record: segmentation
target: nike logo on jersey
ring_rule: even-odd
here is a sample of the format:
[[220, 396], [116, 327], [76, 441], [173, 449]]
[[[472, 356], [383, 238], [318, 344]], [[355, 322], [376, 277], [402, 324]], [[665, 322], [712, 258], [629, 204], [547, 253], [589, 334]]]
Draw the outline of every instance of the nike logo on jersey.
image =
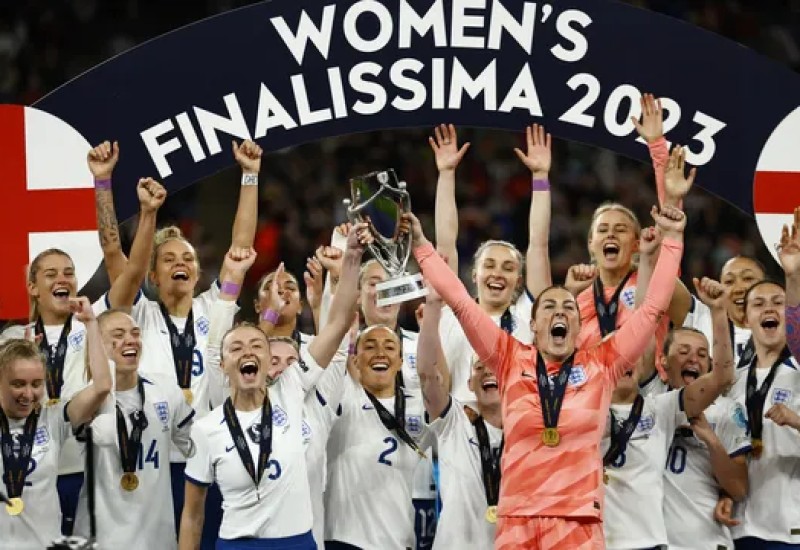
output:
[[371, 405], [365, 404], [363, 406], [362, 404], [362, 409], [365, 410], [372, 410], [375, 408]]
[[227, 454], [227, 452], [231, 452], [235, 447], [235, 445], [228, 447], [226, 446], [225, 450]]
[[469, 443], [477, 447], [479, 447], [479, 443], [474, 439], [476, 438], [470, 437], [469, 439]]

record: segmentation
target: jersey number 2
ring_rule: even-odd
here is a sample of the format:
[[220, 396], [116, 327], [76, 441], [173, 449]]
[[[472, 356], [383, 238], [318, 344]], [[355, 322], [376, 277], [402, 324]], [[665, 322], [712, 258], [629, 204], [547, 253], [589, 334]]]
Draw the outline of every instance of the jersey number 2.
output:
[[396, 451], [398, 447], [398, 443], [396, 439], [392, 437], [386, 437], [383, 441], [384, 443], [388, 444], [388, 448], [379, 455], [378, 462], [392, 467], [392, 463], [387, 457]]

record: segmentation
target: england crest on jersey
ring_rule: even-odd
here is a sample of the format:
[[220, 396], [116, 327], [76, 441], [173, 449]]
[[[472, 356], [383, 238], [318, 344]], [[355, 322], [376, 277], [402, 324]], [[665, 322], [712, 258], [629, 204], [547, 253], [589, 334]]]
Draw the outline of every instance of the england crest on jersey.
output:
[[42, 446], [46, 445], [49, 441], [49, 432], [45, 426], [40, 426], [36, 431], [34, 435], [34, 444], [37, 446]]
[[161, 422], [163, 426], [163, 431], [167, 431], [169, 428], [169, 404], [165, 401], [162, 401], [154, 403], [154, 407], [157, 417]]
[[196, 322], [196, 327], [201, 335], [206, 336], [208, 335], [210, 324], [209, 320], [204, 316], [199, 318]]
[[281, 407], [277, 405], [273, 407], [272, 415], [273, 425], [277, 427], [282, 427], [286, 425], [288, 421], [288, 415]]
[[629, 309], [634, 309], [635, 305], [635, 301], [636, 287], [631, 287], [624, 289], [620, 296], [619, 301], [623, 304]]
[[583, 385], [587, 381], [588, 377], [585, 370], [583, 366], [577, 365], [572, 367], [568, 379], [568, 384], [572, 386], [578, 386]]
[[68, 338], [68, 342], [71, 348], [75, 351], [80, 351], [85, 335], [85, 331], [81, 330], [72, 334]]
[[655, 426], [655, 416], [651, 414], [647, 415], [643, 415], [638, 422], [636, 431], [646, 433], [650, 432]]
[[772, 399], [773, 404], [783, 404], [787, 405], [791, 401], [792, 395], [792, 390], [781, 388], [775, 388], [773, 392]]
[[406, 430], [410, 435], [415, 436], [419, 436], [422, 432], [422, 419], [420, 415], [406, 415]]

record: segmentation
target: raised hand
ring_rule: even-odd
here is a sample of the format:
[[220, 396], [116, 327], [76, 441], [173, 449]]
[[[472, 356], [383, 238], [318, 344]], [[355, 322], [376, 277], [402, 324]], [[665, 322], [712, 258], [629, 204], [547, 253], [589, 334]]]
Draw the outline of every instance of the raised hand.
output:
[[226, 254], [223, 261], [223, 271], [234, 274], [240, 279], [244, 279], [247, 272], [255, 262], [257, 255], [256, 251], [252, 248], [245, 248], [231, 247]]
[[429, 143], [435, 155], [437, 168], [439, 172], [454, 171], [471, 145], [468, 141], [459, 149], [457, 142], [457, 136], [455, 126], [451, 124], [448, 125], [442, 124], [434, 129], [435, 138], [429, 136]]
[[[343, 251], [336, 247], [330, 246], [319, 246], [315, 252], [315, 257], [322, 267], [329, 272], [332, 280], [334, 281], [338, 281], [341, 271], [343, 255]], [[348, 232], [344, 235], [349, 234], [349, 227]]]
[[777, 251], [782, 268], [787, 275], [796, 275], [800, 274], [800, 206], [794, 209], [794, 217], [791, 229], [786, 225], [783, 226], [780, 242], [777, 246]]
[[269, 304], [268, 309], [272, 310], [282, 315], [287, 304], [287, 303], [282, 296], [279, 281], [281, 280], [285, 270], [283, 261], [281, 262], [275, 272], [269, 288]]
[[704, 414], [702, 413], [698, 416], [690, 419], [690, 427], [696, 437], [702, 442], [707, 443], [717, 437], [712, 427], [707, 420]]
[[641, 121], [632, 116], [631, 119], [635, 127], [637, 132], [646, 142], [651, 143], [657, 140], [663, 136], [663, 111], [660, 100], [655, 99], [654, 94], [643, 94], [640, 100], [642, 114]]
[[324, 286], [323, 267], [318, 258], [312, 257], [307, 259], [306, 268], [307, 269], [304, 273], [304, 279], [306, 287], [306, 298], [308, 303], [312, 309], [320, 308]]
[[262, 148], [250, 140], [246, 140], [239, 144], [235, 141], [232, 142], [232, 148], [235, 159], [240, 166], [244, 174], [258, 174], [261, 166]]
[[693, 281], [696, 290], [697, 296], [705, 305], [712, 309], [725, 309], [727, 300], [727, 295], [726, 288], [716, 280], [706, 277], [699, 279], [695, 277]]
[[596, 266], [588, 264], [576, 264], [571, 266], [568, 270], [564, 286], [575, 297], [591, 285], [599, 273]]
[[351, 251], [360, 255], [362, 254], [366, 246], [374, 241], [374, 237], [367, 223], [359, 223], [352, 226], [347, 238], [347, 252]]
[[689, 192], [695, 180], [697, 169], [693, 167], [689, 172], [688, 176], [685, 175], [685, 149], [677, 144], [672, 150], [665, 174], [665, 191], [667, 202], [673, 206], [677, 206]]
[[714, 511], [714, 519], [721, 524], [729, 527], [733, 527], [739, 525], [741, 521], [733, 519], [733, 512], [734, 502], [732, 498], [727, 496], [721, 496], [719, 499]]
[[89, 323], [96, 320], [95, 314], [88, 298], [83, 296], [73, 298], [69, 298], [70, 311], [71, 311], [75, 319], [85, 324]]
[[515, 148], [514, 150], [518, 157], [526, 166], [531, 172], [534, 179], [544, 179], [548, 178], [552, 160], [551, 141], [551, 135], [545, 132], [544, 126], [535, 124], [526, 128], [527, 153], [523, 153], [519, 148]]
[[407, 212], [401, 215], [401, 231], [405, 229], [406, 232], [410, 232], [412, 239], [413, 246], [420, 246], [427, 243], [428, 241], [423, 232], [421, 224], [416, 215], [411, 212]]
[[152, 178], [140, 178], [137, 187], [137, 194], [142, 212], [154, 213], [162, 206], [167, 196], [167, 191], [162, 185]]
[[352, 223], [350, 222], [344, 222], [335, 227], [335, 231], [340, 235], [346, 237], [350, 232], [351, 227], [352, 229]]
[[683, 232], [685, 228], [687, 221], [686, 217], [683, 211], [673, 206], [666, 205], [659, 210], [655, 205], [651, 210], [651, 215], [656, 222], [659, 230], [664, 236], [669, 236], [675, 238], [682, 238]]
[[118, 142], [113, 142], [105, 141], [88, 152], [87, 159], [88, 166], [95, 180], [103, 180], [110, 179], [119, 158], [119, 149]]
[[640, 236], [639, 251], [641, 257], [652, 257], [656, 255], [661, 242], [661, 234], [656, 227], [651, 226], [643, 229]]

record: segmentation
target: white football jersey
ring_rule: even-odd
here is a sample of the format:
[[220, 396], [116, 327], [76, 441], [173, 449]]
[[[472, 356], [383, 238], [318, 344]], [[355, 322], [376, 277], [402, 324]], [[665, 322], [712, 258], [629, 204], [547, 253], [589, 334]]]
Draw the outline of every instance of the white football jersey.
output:
[[[64, 442], [71, 432], [70, 423], [64, 419], [65, 402], [63, 400], [58, 404], [42, 407], [34, 437], [34, 444], [21, 497], [24, 504], [24, 515], [36, 529], [40, 537], [48, 544], [61, 536], [61, 510], [56, 485], [59, 463], [59, 456]], [[0, 547], [17, 550], [41, 550], [43, 545], [23, 522], [20, 517], [11, 516], [6, 513], [5, 505], [0, 505]], [[18, 437], [23, 432], [25, 420], [8, 420], [11, 433]], [[3, 463], [0, 459], [0, 477], [5, 475]], [[6, 485], [0, 481], [0, 489], [6, 492]]]
[[[306, 465], [303, 429], [303, 404], [305, 392], [297, 366], [286, 370], [268, 390], [272, 407], [272, 451], [267, 466], [257, 488], [243, 464], [224, 419], [223, 407], [216, 408], [193, 425], [192, 438], [196, 446], [195, 455], [188, 460], [185, 472], [188, 480], [202, 486], [217, 482], [223, 497], [223, 518], [219, 534], [221, 539], [252, 538], [280, 538], [308, 533], [312, 527], [312, 512]], [[257, 464], [259, 453], [258, 436], [260, 432], [261, 408], [252, 411], [236, 413], [245, 435], [253, 461]]]
[[[605, 488], [604, 526], [606, 545], [609, 550], [621, 549], [646, 548], [667, 544], [667, 533], [662, 510], [663, 492], [663, 468], [676, 426], [688, 422], [682, 410], [682, 391], [675, 391], [653, 397], [645, 397], [642, 414], [624, 452], [605, 469], [609, 480]], [[611, 409], [620, 423], [629, 416], [632, 404], [612, 404]], [[611, 443], [608, 422], [601, 446], [601, 456], [605, 454]]]
[[[147, 426], [142, 433], [135, 472], [140, 484], [135, 491], [125, 491], [120, 484], [123, 475], [117, 433], [116, 402], [123, 413], [128, 433], [132, 430], [131, 413], [140, 409], [141, 401], [137, 388], [115, 392], [92, 423], [95, 466], [95, 505], [97, 520], [97, 540], [100, 548], [120, 548], [145, 550], [177, 548], [172, 501], [169, 455], [170, 447], [173, 443], [185, 453], [191, 454], [190, 433], [194, 412], [186, 402], [180, 389], [174, 384], [143, 379], [144, 399], [143, 411], [147, 420]], [[81, 491], [75, 525], [75, 533], [87, 538], [90, 530], [89, 524], [87, 487], [84, 483]]]
[[[749, 488], [747, 498], [737, 505], [736, 517], [741, 521], [740, 525], [731, 529], [734, 539], [745, 537], [756, 537], [766, 540], [800, 544], [800, 433], [790, 427], [780, 427], [771, 420], [763, 418], [763, 452], [761, 458], [750, 457], [748, 468], [749, 474]], [[783, 403], [795, 412], [800, 411], [800, 374], [796, 360], [791, 357], [779, 367], [768, 393], [764, 407], [765, 414], [773, 405]], [[736, 381], [730, 395], [745, 407], [746, 384], [748, 368], [744, 366], [736, 369]], [[759, 388], [769, 372], [769, 368], [758, 368], [757, 380]]]
[[[713, 323], [710, 309], [698, 299], [692, 295], [692, 306], [684, 321], [683, 327], [694, 328], [704, 333], [709, 343], [709, 356], [713, 356]], [[733, 335], [733, 342], [734, 364], [738, 364], [739, 359], [745, 348], [747, 343], [751, 336], [751, 330], [747, 328], [741, 328], [731, 324]]]
[[[139, 371], [142, 376], [154, 381], [157, 380], [178, 385], [177, 375], [172, 352], [170, 333], [157, 301], [142, 298], [132, 308], [132, 315], [142, 332], [142, 352]], [[207, 344], [210, 325], [210, 311], [213, 303], [217, 301], [220, 293], [219, 283], [215, 281], [208, 290], [194, 298], [192, 308], [194, 325], [193, 329], [196, 342], [193, 354], [193, 362], [191, 376], [192, 406], [195, 410], [199, 419], [205, 416], [210, 410], [211, 401], [207, 373]], [[185, 462], [183, 455], [173, 446], [168, 459], [172, 462]], [[171, 318], [180, 334], [184, 332], [186, 319]]]
[[[442, 415], [430, 422], [429, 427], [437, 439], [440, 474], [440, 489], [442, 505], [433, 546], [434, 550], [448, 550], [452, 548], [477, 549], [493, 549], [495, 536], [495, 525], [488, 522], [485, 518], [487, 503], [483, 482], [480, 452], [476, 431], [464, 410], [464, 405], [451, 398], [449, 405]], [[503, 430], [485, 422], [493, 454], [499, 453]]]
[[[714, 510], [718, 500], [721, 488], [714, 475], [709, 451], [705, 443], [693, 436], [675, 436], [670, 449], [665, 470], [664, 499], [664, 516], [667, 527], [670, 549], [685, 550], [726, 548], [732, 550], [733, 544], [729, 528], [714, 520]], [[721, 396], [704, 411], [704, 415], [730, 456], [734, 457], [749, 452], [751, 447], [746, 412], [742, 405], [730, 398]]]
[[[342, 542], [362, 548], [403, 549], [415, 547], [414, 512], [412, 501], [412, 488], [413, 474], [420, 461], [419, 455], [383, 425], [372, 403], [361, 386], [346, 375], [341, 402], [341, 413], [334, 426], [328, 441], [328, 481], [325, 497], [325, 540]], [[424, 425], [422, 401], [407, 393], [406, 398], [406, 431], [424, 448], [429, 446], [430, 434]], [[380, 401], [393, 413], [393, 398]]]
[[[70, 397], [82, 389], [87, 385], [85, 373], [86, 337], [85, 325], [73, 317], [70, 332], [67, 338], [67, 349], [63, 371], [63, 383], [61, 393], [61, 401], [68, 401]], [[61, 451], [58, 473], [60, 475], [84, 472], [84, 463], [79, 445], [70, 432], [69, 436], [64, 442]], [[24, 338], [26, 327], [29, 326], [33, 335], [33, 324], [11, 326], [0, 334], [0, 344], [9, 339]], [[59, 341], [63, 325], [44, 326], [48, 344], [54, 354]], [[107, 294], [106, 294], [91, 305], [96, 316], [108, 309]], [[49, 399], [45, 385], [45, 400]]]
[[[464, 332], [455, 315], [449, 307], [444, 307], [442, 314], [439, 330], [442, 348], [451, 374], [451, 395], [464, 404], [475, 404], [475, 393], [468, 389], [468, 381], [471, 375], [472, 359], [475, 354]], [[525, 344], [532, 344], [533, 336], [530, 328], [532, 301], [527, 291], [523, 291], [515, 303], [510, 306], [513, 326], [512, 334], [516, 339]], [[500, 326], [501, 315], [491, 317]]]

